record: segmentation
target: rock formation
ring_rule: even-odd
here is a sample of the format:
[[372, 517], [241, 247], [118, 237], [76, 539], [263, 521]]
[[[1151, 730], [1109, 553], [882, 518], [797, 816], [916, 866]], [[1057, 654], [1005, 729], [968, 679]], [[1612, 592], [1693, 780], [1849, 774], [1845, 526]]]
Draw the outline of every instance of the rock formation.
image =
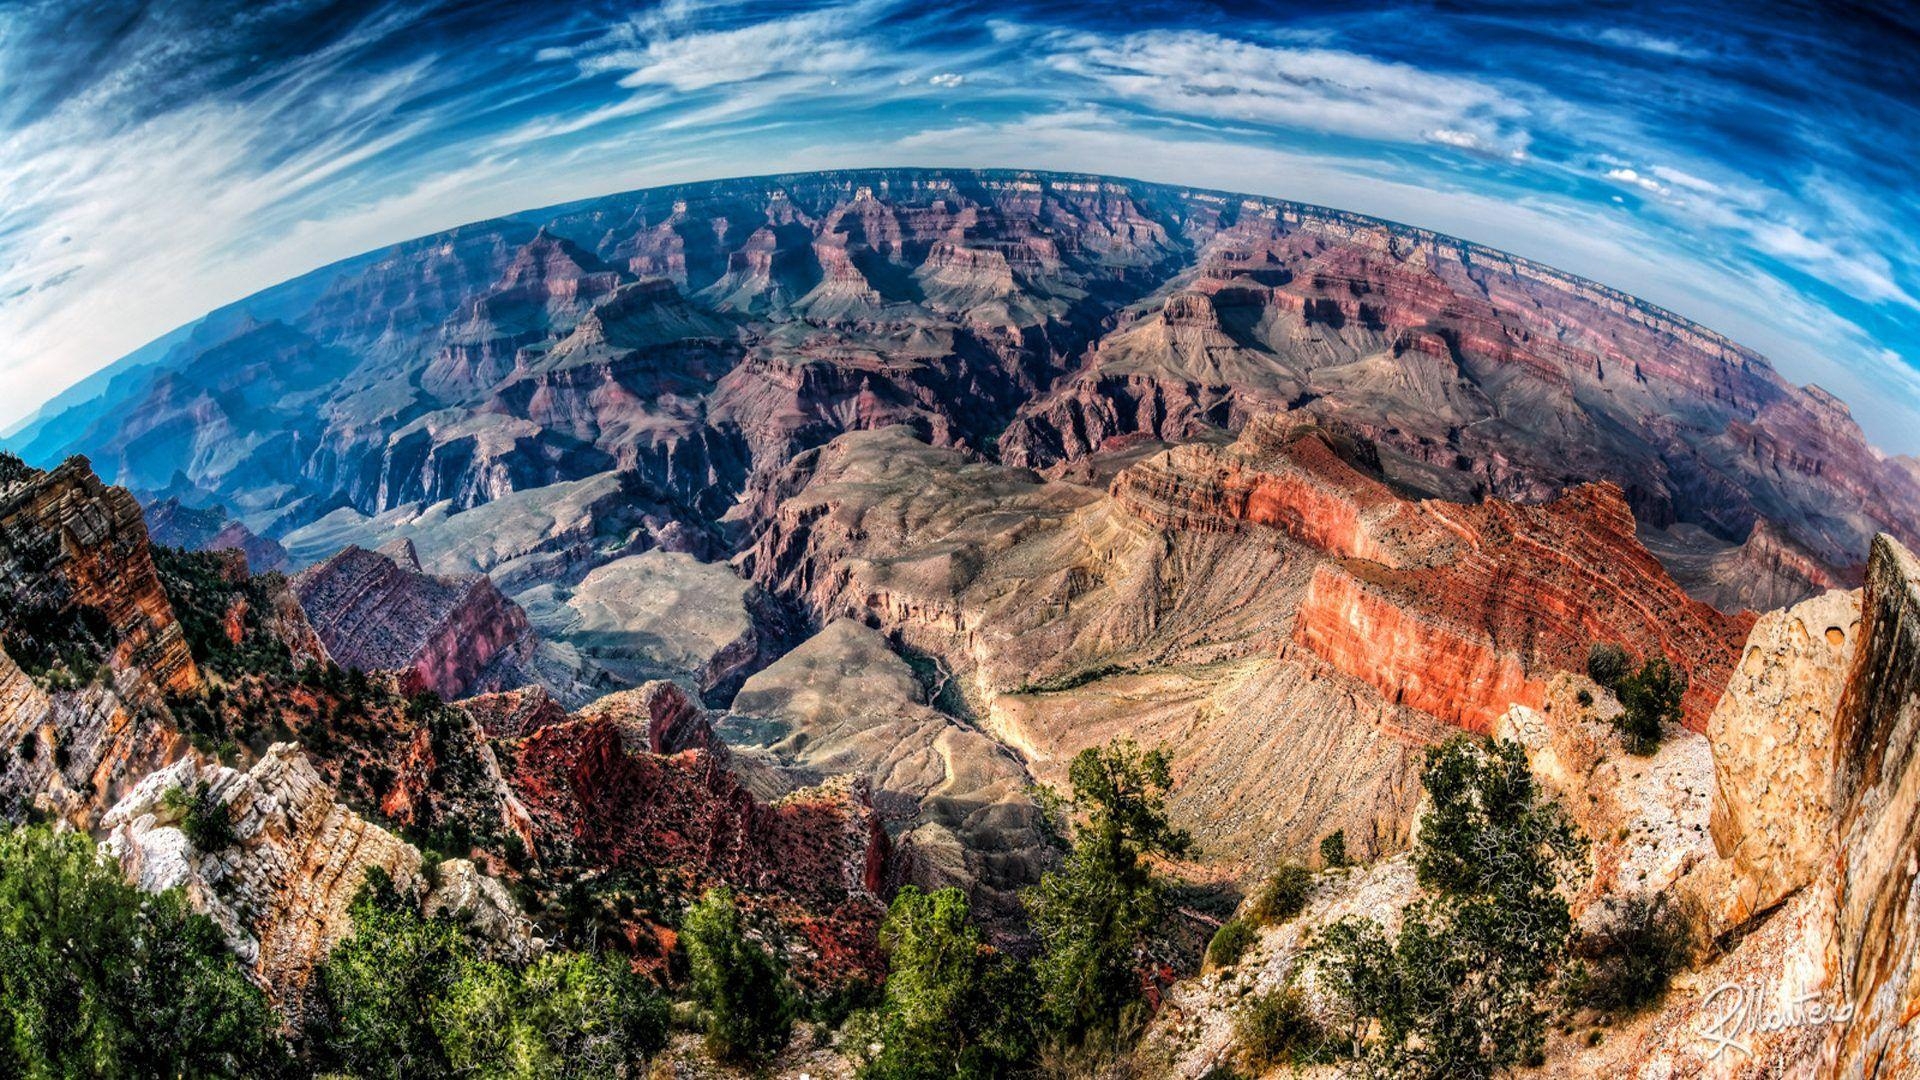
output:
[[[1920, 540], [1899, 510], [1920, 495], [1915, 473], [1870, 451], [1844, 406], [1820, 389], [1789, 386], [1759, 356], [1683, 319], [1591, 282], [1452, 238], [1315, 206], [1091, 177], [967, 170], [890, 170], [735, 180], [626, 193], [427, 237], [242, 302], [278, 317], [261, 321], [221, 312], [167, 357], [23, 430], [13, 442], [36, 462], [90, 451], [114, 481], [223, 504], [252, 531], [275, 539], [345, 506], [368, 517], [441, 505], [457, 513], [509, 495], [616, 471], [647, 492], [662, 516], [714, 544], [732, 539], [715, 520], [798, 452], [847, 431], [906, 423], [938, 443], [992, 451], [1009, 464], [1065, 469], [1130, 437], [1182, 441], [1236, 431], [1254, 416], [1289, 410], [1320, 424], [1343, 423], [1377, 443], [1394, 482], [1457, 500], [1485, 494], [1535, 503], [1582, 482], [1614, 481], [1644, 523], [1696, 525], [1726, 543], [1742, 542], [1762, 520], [1820, 564], [1855, 566], [1875, 531]], [[1791, 576], [1797, 556], [1752, 552]]]
[[530, 657], [533, 644], [525, 614], [482, 575], [443, 579], [423, 572], [410, 544], [403, 541], [391, 549], [377, 552], [349, 546], [330, 559], [297, 575], [293, 583], [301, 604], [333, 659], [342, 665], [368, 671], [400, 672], [410, 692], [430, 691], [450, 700], [477, 691], [525, 681], [516, 666]]
[[[151, 774], [104, 816], [105, 850], [120, 860], [130, 879], [147, 890], [182, 888], [196, 908], [212, 917], [258, 981], [297, 1016], [312, 974], [333, 944], [353, 930], [348, 907], [372, 867], [386, 872], [403, 893], [421, 892], [428, 913], [444, 911], [469, 920], [500, 953], [524, 956], [534, 947], [529, 925], [497, 882], [474, 874], [472, 864], [445, 864], [424, 877], [420, 851], [345, 807], [296, 746], [279, 743], [245, 772], [187, 759]], [[199, 851], [179, 826], [182, 811], [167, 806], [165, 796], [175, 788], [192, 794], [201, 783], [231, 814], [235, 843], [221, 851]]]
[[245, 524], [231, 519], [222, 507], [198, 509], [184, 505], [176, 495], [149, 502], [145, 508], [145, 516], [152, 543], [194, 550], [235, 550], [245, 555], [249, 568], [255, 572], [283, 571], [288, 565], [288, 553], [278, 542], [256, 535]]
[[702, 712], [672, 684], [657, 683], [606, 698], [564, 722], [545, 724], [512, 744], [508, 784], [529, 813], [535, 850], [548, 871], [570, 867], [648, 874], [689, 899], [716, 883], [742, 890], [742, 903], [767, 911], [791, 932], [790, 956], [809, 983], [833, 985], [852, 975], [879, 971], [874, 935], [884, 908], [879, 895], [886, 879], [888, 843], [861, 779], [844, 779], [763, 802], [751, 792]]
[[1768, 910], [1811, 879], [1829, 853], [1832, 811], [1838, 691], [1852, 662], [1861, 632], [1859, 597], [1835, 591], [1760, 617], [1706, 731], [1713, 746], [1716, 782], [1712, 831], [1720, 854], [1732, 863], [1736, 893], [1730, 900], [1730, 925]]
[[126, 789], [185, 749], [180, 734], [154, 719], [168, 694], [197, 690], [202, 678], [154, 567], [139, 506], [126, 491], [101, 484], [83, 459], [73, 459], [46, 473], [28, 470], [0, 484], [0, 741], [8, 750], [0, 766], [0, 803], [10, 817], [32, 809], [87, 827]]

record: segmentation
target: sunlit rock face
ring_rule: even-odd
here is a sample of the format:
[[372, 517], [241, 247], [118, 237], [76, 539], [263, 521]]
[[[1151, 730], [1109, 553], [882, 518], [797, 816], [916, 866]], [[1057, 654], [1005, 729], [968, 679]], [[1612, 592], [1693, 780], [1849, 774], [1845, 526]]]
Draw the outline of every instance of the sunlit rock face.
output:
[[[196, 690], [203, 680], [153, 565], [140, 506], [125, 490], [104, 485], [81, 458], [42, 473], [32, 471], [0, 485], [0, 587], [7, 608], [0, 618], [7, 646], [0, 653], [0, 738], [9, 750], [0, 764], [0, 796], [10, 817], [33, 810], [86, 828], [138, 779], [184, 751], [184, 739], [156, 717], [167, 694]], [[84, 670], [98, 660], [99, 672]]]

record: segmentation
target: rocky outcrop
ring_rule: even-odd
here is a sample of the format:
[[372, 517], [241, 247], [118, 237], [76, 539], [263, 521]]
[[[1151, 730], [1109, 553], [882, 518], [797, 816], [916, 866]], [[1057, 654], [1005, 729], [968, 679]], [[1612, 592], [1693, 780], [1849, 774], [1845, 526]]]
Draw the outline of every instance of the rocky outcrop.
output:
[[646, 874], [677, 895], [692, 898], [711, 885], [727, 884], [742, 892], [742, 903], [769, 913], [788, 931], [787, 949], [803, 980], [828, 985], [880, 970], [875, 933], [884, 908], [879, 896], [887, 873], [888, 842], [862, 779], [846, 778], [766, 802], [754, 797], [697, 705], [671, 684], [657, 683], [605, 699], [565, 722], [540, 727], [513, 745], [507, 782], [530, 816], [534, 846], [548, 871], [591, 868]]
[[251, 571], [262, 573], [287, 569], [289, 562], [287, 551], [277, 542], [257, 535], [243, 523], [230, 518], [223, 507], [200, 508], [189, 507], [174, 495], [149, 502], [145, 508], [145, 517], [151, 540], [155, 544], [192, 550], [222, 551], [227, 550], [239, 551], [244, 555]]
[[1612, 640], [1640, 656], [1663, 655], [1691, 676], [1684, 706], [1686, 725], [1700, 731], [1721, 691], [1752, 616], [1728, 616], [1688, 597], [1634, 537], [1632, 518], [1618, 490], [1607, 486], [1581, 487], [1542, 507], [1493, 502], [1465, 508], [1430, 502], [1422, 507], [1459, 532], [1460, 555], [1431, 566], [1402, 569], [1360, 558], [1322, 564], [1301, 606], [1295, 640], [1403, 703], [1480, 732], [1513, 701], [1538, 706], [1551, 671], [1581, 669], [1590, 644]]
[[1914, 793], [1920, 786], [1911, 758], [1920, 649], [1911, 629], [1920, 610], [1920, 564], [1897, 541], [1876, 539], [1860, 594], [1829, 593], [1768, 617], [1757, 627], [1716, 717], [1714, 837], [1736, 904], [1715, 904], [1717, 889], [1702, 894], [1715, 930], [1744, 917], [1731, 948], [1685, 982], [1635, 1047], [1635, 1076], [1675, 1075], [1863, 1078], [1908, 1075], [1920, 1061], [1913, 1034], [1919, 956], [1913, 917], [1920, 852]]
[[131, 703], [153, 698], [153, 687], [137, 672], [125, 672], [108, 683], [97, 682], [75, 690], [51, 690], [41, 687], [4, 652], [0, 650], [0, 744], [10, 749], [0, 761], [0, 814], [13, 821], [38, 813], [84, 829], [93, 827], [108, 807], [146, 774], [185, 753], [186, 740], [176, 729], [158, 720], [150, 707]]
[[1920, 755], [1920, 602], [1920, 560], [1895, 541], [1881, 536], [1871, 550], [1861, 604], [1861, 637], [1838, 708], [1833, 733], [1835, 772], [1833, 783], [1838, 858], [1837, 920], [1827, 957], [1837, 989], [1859, 1007], [1854, 1023], [1830, 1033], [1824, 1056], [1839, 1077], [1891, 1076], [1920, 1071], [1920, 1034], [1911, 1022], [1920, 1012]]
[[[104, 817], [105, 850], [120, 861], [130, 880], [150, 892], [180, 887], [197, 909], [212, 917], [254, 976], [291, 1015], [299, 1015], [314, 969], [334, 943], [353, 930], [348, 908], [370, 868], [386, 871], [403, 894], [422, 893], [427, 911], [464, 918], [502, 953], [523, 956], [534, 947], [529, 926], [500, 884], [477, 874], [464, 859], [440, 866], [431, 881], [423, 876], [418, 850], [344, 806], [295, 745], [278, 743], [246, 772], [186, 759], [148, 776]], [[181, 811], [167, 805], [166, 794], [176, 788], [192, 794], [202, 782], [231, 815], [235, 843], [220, 851], [199, 851], [180, 827]]]
[[139, 506], [126, 491], [101, 484], [83, 459], [73, 459], [48, 472], [27, 470], [0, 485], [0, 741], [8, 751], [0, 762], [0, 813], [14, 819], [36, 811], [85, 828], [143, 775], [180, 755], [186, 741], [164, 720], [167, 695], [197, 690], [202, 678], [154, 566]]
[[1861, 635], [1859, 596], [1835, 591], [1760, 617], [1706, 730], [1714, 749], [1715, 780], [1713, 835], [1720, 856], [1732, 864], [1736, 894], [1728, 899], [1727, 923], [1732, 926], [1769, 909], [1813, 879], [1826, 858], [1831, 844], [1838, 702]]
[[490, 739], [517, 739], [531, 734], [540, 728], [567, 720], [567, 711], [544, 687], [529, 687], [475, 696], [461, 701], [461, 707]]
[[449, 578], [424, 574], [409, 543], [379, 553], [352, 546], [294, 578], [294, 590], [331, 658], [344, 667], [401, 673], [411, 692], [431, 691], [449, 700], [477, 691], [525, 681], [516, 669], [532, 652], [531, 630], [524, 613], [483, 575]]
[[198, 671], [153, 566], [143, 517], [137, 501], [123, 489], [106, 486], [94, 475], [86, 458], [73, 458], [49, 471], [6, 485], [0, 492], [0, 572], [10, 596], [9, 634], [36, 633], [40, 628], [26, 624], [34, 619], [49, 620], [84, 611], [98, 613], [111, 640], [110, 663], [118, 670], [139, 670], [155, 687], [180, 692], [198, 685]]

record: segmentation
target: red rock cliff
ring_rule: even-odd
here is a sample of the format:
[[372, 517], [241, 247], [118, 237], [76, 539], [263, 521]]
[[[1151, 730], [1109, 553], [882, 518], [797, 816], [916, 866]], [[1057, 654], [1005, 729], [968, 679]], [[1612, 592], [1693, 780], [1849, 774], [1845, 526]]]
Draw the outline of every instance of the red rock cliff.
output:
[[409, 546], [388, 553], [350, 547], [295, 577], [294, 588], [315, 630], [336, 663], [364, 671], [400, 671], [411, 692], [429, 690], [450, 701], [474, 691], [492, 666], [524, 657], [531, 648], [531, 630], [524, 613], [483, 575], [439, 577], [423, 573]]

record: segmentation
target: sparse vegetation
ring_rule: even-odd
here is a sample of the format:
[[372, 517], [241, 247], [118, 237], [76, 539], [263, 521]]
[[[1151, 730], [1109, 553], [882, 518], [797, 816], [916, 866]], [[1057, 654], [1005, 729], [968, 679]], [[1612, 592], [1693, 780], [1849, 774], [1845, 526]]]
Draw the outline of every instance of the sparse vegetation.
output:
[[1343, 830], [1337, 830], [1322, 839], [1320, 846], [1320, 853], [1323, 867], [1329, 869], [1345, 868], [1350, 864]]
[[1258, 927], [1283, 923], [1298, 915], [1305, 907], [1313, 887], [1313, 875], [1305, 866], [1289, 860], [1285, 862], [1265, 881], [1248, 910], [1247, 918]]
[[9, 452], [0, 451], [0, 486], [9, 485], [32, 477], [37, 472], [16, 455]]
[[190, 794], [179, 786], [170, 788], [163, 794], [162, 805], [181, 816], [181, 830], [198, 850], [211, 853], [222, 851], [236, 841], [228, 805], [212, 793], [207, 782], [201, 780]]
[[1555, 802], [1538, 792], [1520, 746], [1459, 736], [1429, 751], [1423, 777], [1432, 805], [1423, 817], [1414, 858], [1418, 879], [1429, 895], [1406, 908], [1399, 933], [1392, 938], [1373, 920], [1351, 916], [1325, 929], [1314, 948], [1324, 985], [1342, 1000], [1352, 1020], [1351, 1034], [1363, 1066], [1374, 1075], [1455, 1080], [1489, 1077], [1538, 1057], [1544, 1042], [1543, 990], [1565, 954], [1572, 920], [1559, 890], [1584, 851], [1584, 842]]
[[[278, 636], [264, 630], [263, 614], [273, 610], [275, 592], [285, 584], [279, 575], [250, 575], [237, 580], [228, 574], [228, 556], [213, 552], [190, 551], [158, 545], [152, 548], [153, 562], [196, 662], [231, 681], [250, 675], [292, 677], [295, 673], [289, 648]], [[242, 632], [237, 642], [228, 636], [228, 618], [237, 613]]]
[[1573, 946], [1584, 970], [1576, 981], [1575, 1002], [1604, 1010], [1634, 1012], [1658, 1003], [1674, 975], [1686, 967], [1697, 945], [1696, 922], [1686, 908], [1663, 897], [1641, 894], [1628, 898], [1616, 907], [1600, 932], [1584, 935]]
[[1614, 690], [1620, 680], [1626, 676], [1630, 670], [1631, 661], [1624, 648], [1615, 643], [1604, 642], [1591, 645], [1587, 661], [1587, 673], [1592, 680], [1605, 689]]
[[1661, 744], [1665, 724], [1679, 724], [1682, 718], [1682, 701], [1688, 686], [1688, 676], [1663, 657], [1653, 657], [1644, 662], [1638, 671], [1621, 679], [1615, 689], [1624, 711], [1613, 721], [1625, 740], [1629, 752], [1639, 755], [1653, 754]]
[[1283, 987], [1249, 997], [1234, 1015], [1235, 1046], [1244, 1065], [1255, 1075], [1262, 1075], [1276, 1068], [1327, 1061], [1334, 1057], [1327, 1034], [1308, 1011], [1302, 993], [1295, 987]]
[[114, 643], [113, 627], [105, 614], [93, 606], [66, 602], [60, 597], [21, 595], [0, 586], [0, 645], [23, 671], [47, 689], [56, 691], [80, 688], [92, 682], [106, 662]]
[[1212, 937], [1208, 945], [1206, 957], [1209, 965], [1216, 968], [1233, 967], [1258, 939], [1258, 933], [1254, 926], [1239, 918], [1233, 918], [1222, 924]]

